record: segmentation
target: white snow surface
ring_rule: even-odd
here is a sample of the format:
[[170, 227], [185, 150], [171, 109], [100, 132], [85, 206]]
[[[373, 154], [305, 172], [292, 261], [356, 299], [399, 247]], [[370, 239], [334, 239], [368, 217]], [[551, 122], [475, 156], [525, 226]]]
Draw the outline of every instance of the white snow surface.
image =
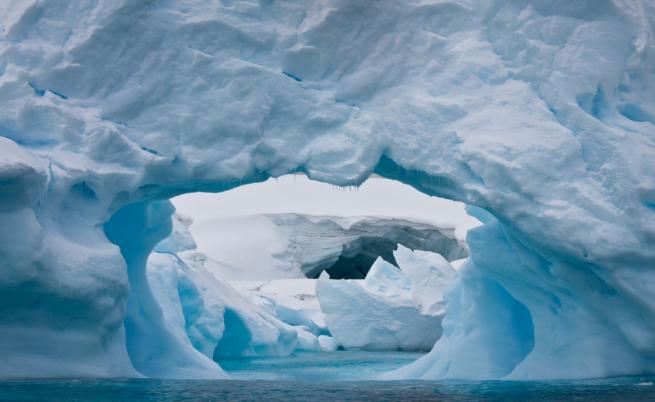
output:
[[183, 0], [174, 2], [11, 0], [0, 3], [0, 295], [0, 377], [137, 376], [158, 361], [156, 377], [204, 369], [166, 327], [146, 280], [146, 260], [156, 243], [170, 234], [172, 209], [166, 199], [187, 192], [218, 192], [294, 172], [340, 186], [357, 185], [373, 173], [408, 184], [423, 192], [475, 205], [483, 225], [467, 233], [471, 254], [448, 295], [443, 335], [430, 354], [395, 374], [396, 378], [488, 378], [533, 379], [597, 377], [655, 373], [655, 54], [655, 4], [649, 0], [503, 0], [329, 1], [243, 1]]

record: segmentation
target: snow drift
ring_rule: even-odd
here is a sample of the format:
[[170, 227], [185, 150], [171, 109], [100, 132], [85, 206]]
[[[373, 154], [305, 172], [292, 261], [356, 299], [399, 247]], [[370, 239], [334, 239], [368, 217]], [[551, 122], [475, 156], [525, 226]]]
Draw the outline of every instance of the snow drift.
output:
[[655, 7], [651, 1], [391, 1], [223, 2], [188, 0], [177, 2], [10, 0], [0, 4], [0, 262], [0, 377], [131, 376], [150, 372], [148, 359], [157, 356], [157, 377], [204, 369], [167, 329], [146, 277], [146, 259], [155, 244], [170, 233], [172, 209], [166, 198], [192, 191], [217, 192], [291, 172], [305, 172], [310, 178], [339, 185], [358, 185], [373, 172], [414, 186], [420, 191], [476, 205], [485, 225], [469, 233], [470, 257], [448, 299], [443, 336], [429, 355], [396, 375], [405, 378], [580, 378], [655, 372], [655, 101]]

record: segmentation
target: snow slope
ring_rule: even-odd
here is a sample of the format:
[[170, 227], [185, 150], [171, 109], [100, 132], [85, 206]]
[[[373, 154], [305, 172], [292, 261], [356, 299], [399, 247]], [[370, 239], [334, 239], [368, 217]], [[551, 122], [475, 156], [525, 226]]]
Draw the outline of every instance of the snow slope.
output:
[[343, 186], [359, 184], [373, 173], [409, 184], [418, 190], [480, 207], [476, 214], [487, 223], [467, 234], [472, 255], [449, 298], [443, 336], [430, 354], [397, 375], [406, 378], [502, 378], [525, 379], [597, 377], [655, 372], [655, 101], [655, 6], [651, 0], [555, 0], [377, 1], [280, 1], [272, 2], [185, 0], [175, 2], [10, 0], [0, 3], [0, 241], [0, 352], [6, 362], [0, 369], [1, 377], [137, 376], [136, 367], [157, 355], [159, 373], [173, 373], [194, 359], [166, 328], [146, 279], [146, 260], [155, 244], [170, 233], [172, 208], [167, 198], [193, 191], [218, 192], [292, 172], [306, 173], [310, 178]]

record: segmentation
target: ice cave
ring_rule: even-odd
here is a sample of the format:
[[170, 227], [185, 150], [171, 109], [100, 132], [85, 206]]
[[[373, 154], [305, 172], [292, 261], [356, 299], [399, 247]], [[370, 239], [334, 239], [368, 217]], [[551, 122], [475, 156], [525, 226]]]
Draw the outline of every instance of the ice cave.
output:
[[[0, 283], [0, 379], [87, 378], [228, 379], [220, 361], [243, 357], [284, 356], [300, 350], [337, 354], [341, 350], [426, 351], [419, 359], [375, 376], [374, 380], [548, 381], [655, 375], [655, 3], [651, 0], [581, 0], [251, 1], [247, 0], [109, 1], [8, 0], [0, 3]], [[262, 191], [223, 207], [204, 197], [231, 196], [274, 181], [301, 181], [307, 200], [293, 210], [286, 208], [298, 195], [288, 191], [278, 198]], [[327, 202], [314, 185], [345, 192], [369, 185], [376, 193], [363, 206]], [[399, 186], [410, 187], [427, 202], [458, 204], [458, 212], [433, 213], [403, 201]], [[244, 213], [253, 199], [271, 207], [264, 211]], [[452, 224], [460, 212], [467, 224]]]

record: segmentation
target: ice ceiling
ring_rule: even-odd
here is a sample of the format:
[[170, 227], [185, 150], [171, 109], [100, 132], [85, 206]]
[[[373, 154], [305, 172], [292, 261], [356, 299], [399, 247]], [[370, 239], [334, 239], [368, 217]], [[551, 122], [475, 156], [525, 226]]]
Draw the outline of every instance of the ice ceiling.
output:
[[221, 2], [197, 0], [144, 2], [91, 0], [74, 2], [9, 0], [0, 5], [0, 301], [0, 354], [4, 355], [1, 377], [130, 376], [141, 374], [158, 377], [217, 377], [222, 371], [203, 364], [164, 330], [145, 276], [145, 260], [155, 244], [170, 232], [172, 208], [167, 198], [194, 190], [218, 192], [292, 172], [304, 172], [312, 179], [345, 186], [360, 183], [373, 173], [406, 183], [427, 194], [466, 202], [486, 225], [469, 232], [470, 258], [448, 303], [443, 336], [429, 355], [391, 376], [395, 378], [577, 378], [655, 372], [655, 60], [655, 7], [651, 1], [393, 1]]

